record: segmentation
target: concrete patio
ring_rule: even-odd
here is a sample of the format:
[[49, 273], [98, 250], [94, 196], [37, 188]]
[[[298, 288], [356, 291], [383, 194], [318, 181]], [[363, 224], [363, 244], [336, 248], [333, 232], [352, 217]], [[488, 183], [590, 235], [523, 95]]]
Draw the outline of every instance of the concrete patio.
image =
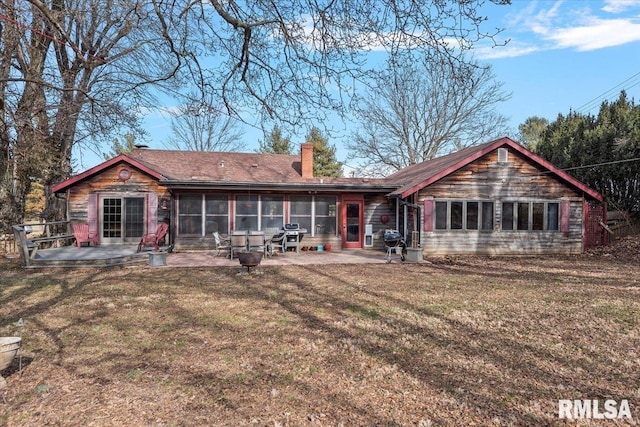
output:
[[[153, 252], [149, 250], [137, 254], [137, 245], [99, 245], [101, 246], [79, 248], [72, 246], [39, 250], [31, 266], [35, 268], [52, 267], [90, 267], [135, 264], [150, 264], [159, 268], [176, 267], [209, 267], [218, 266], [231, 267], [240, 266], [238, 258], [231, 260], [223, 254], [218, 255], [217, 250], [197, 250], [189, 251], [175, 250], [171, 253], [166, 253], [166, 265], [158, 265], [156, 257], [152, 263], [150, 257]], [[262, 267], [281, 265], [340, 264], [387, 263], [386, 252], [378, 250], [368, 250], [354, 249], [337, 251], [309, 251], [278, 253], [268, 257], [264, 257], [261, 263]], [[392, 254], [392, 262], [400, 262], [400, 255]]]

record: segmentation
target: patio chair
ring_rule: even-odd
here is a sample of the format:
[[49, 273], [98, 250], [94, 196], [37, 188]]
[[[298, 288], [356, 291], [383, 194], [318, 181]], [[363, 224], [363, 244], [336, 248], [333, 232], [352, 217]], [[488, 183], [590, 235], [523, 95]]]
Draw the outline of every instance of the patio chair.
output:
[[274, 253], [275, 248], [280, 250], [280, 252], [284, 252], [285, 248], [285, 234], [283, 233], [284, 234], [275, 235], [271, 238], [269, 239], [268, 244], [268, 256], [272, 256]]
[[251, 231], [248, 235], [248, 247], [249, 251], [256, 251], [265, 252], [265, 233], [262, 231]]
[[227, 257], [231, 256], [230, 255], [231, 247], [231, 240], [228, 236], [223, 238], [217, 231], [213, 233], [213, 234], [215, 241], [216, 248], [217, 252], [216, 256], [219, 256], [221, 251], [225, 251]]
[[233, 259], [235, 254], [238, 252], [247, 250], [247, 231], [234, 231], [230, 238], [230, 243], [231, 247], [230, 252], [230, 258]]
[[98, 246], [98, 235], [89, 231], [89, 224], [85, 223], [75, 223], [72, 225], [73, 229], [73, 234], [78, 248], [82, 247], [82, 243], [88, 243], [89, 247], [93, 243]]
[[139, 243], [138, 247], [137, 252], [141, 252], [144, 247], [153, 247], [155, 251], [159, 250], [159, 242], [163, 241], [168, 231], [169, 225], [167, 222], [163, 222], [158, 225], [154, 233], [148, 233], [144, 235]]

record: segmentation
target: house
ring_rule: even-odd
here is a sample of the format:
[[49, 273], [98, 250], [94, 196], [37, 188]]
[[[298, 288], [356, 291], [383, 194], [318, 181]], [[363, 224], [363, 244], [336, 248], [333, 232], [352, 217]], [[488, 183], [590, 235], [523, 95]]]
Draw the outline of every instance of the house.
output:
[[491, 254], [518, 253], [580, 253], [601, 235], [601, 227], [595, 227], [595, 239], [588, 229], [594, 218], [606, 221], [606, 212], [601, 195], [508, 138], [503, 138], [408, 167], [382, 179], [313, 177], [313, 146], [302, 143], [300, 155], [205, 152], [138, 149], [127, 155], [120, 155], [54, 186], [52, 191], [67, 198], [68, 220], [88, 222], [91, 230], [98, 233], [101, 244], [136, 242], [148, 230], [154, 230], [157, 223], [166, 218], [171, 221], [170, 239], [177, 248], [212, 248], [213, 232], [228, 233], [235, 230], [275, 230], [288, 223], [299, 223], [306, 231], [304, 242], [308, 245], [331, 244], [334, 249], [367, 248], [383, 249], [382, 235], [385, 229], [398, 229], [426, 254], [475, 253]]

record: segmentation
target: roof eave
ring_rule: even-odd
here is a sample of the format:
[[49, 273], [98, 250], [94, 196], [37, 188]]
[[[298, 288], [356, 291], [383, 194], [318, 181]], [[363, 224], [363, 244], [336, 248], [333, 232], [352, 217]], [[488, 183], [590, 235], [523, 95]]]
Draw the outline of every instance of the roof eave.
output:
[[65, 191], [70, 187], [103, 171], [121, 162], [127, 163], [129, 165], [158, 180], [161, 180], [165, 178], [161, 173], [152, 169], [146, 165], [124, 154], [121, 154], [117, 156], [81, 173], [51, 187], [53, 193], [59, 193]]
[[256, 190], [273, 189], [298, 191], [302, 190], [323, 191], [337, 191], [368, 192], [383, 193], [395, 189], [396, 187], [383, 184], [375, 184], [363, 185], [363, 183], [339, 183], [335, 184], [323, 183], [304, 183], [296, 182], [292, 183], [234, 182], [214, 181], [172, 180], [162, 180], [161, 184], [172, 190], [178, 189], [189, 190], [210, 190], [247, 189]]

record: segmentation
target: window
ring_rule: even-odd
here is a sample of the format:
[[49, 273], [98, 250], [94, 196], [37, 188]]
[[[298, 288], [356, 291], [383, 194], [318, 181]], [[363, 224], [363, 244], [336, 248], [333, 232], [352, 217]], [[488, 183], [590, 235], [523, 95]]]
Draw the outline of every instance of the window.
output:
[[450, 212], [451, 210], [450, 219], [450, 228], [455, 230], [459, 230], [463, 228], [463, 202], [459, 201], [451, 201], [450, 204]]
[[502, 231], [509, 231], [516, 230], [521, 231], [557, 231], [559, 228], [559, 202], [502, 202]]
[[314, 218], [315, 222], [314, 233], [316, 235], [336, 235], [336, 226], [337, 222], [336, 209], [336, 197], [328, 196], [315, 196], [315, 213]]
[[547, 203], [547, 230], [559, 231], [559, 203]]
[[514, 215], [513, 206], [513, 202], [507, 203], [502, 203], [502, 230], [507, 231], [513, 230]]
[[532, 203], [532, 230], [544, 230], [544, 203]]
[[493, 230], [493, 202], [485, 201], [435, 201], [435, 230], [476, 230], [489, 231]]
[[203, 195], [199, 194], [195, 194], [193, 195], [180, 195], [178, 199], [178, 233], [181, 235], [202, 235], [202, 205]]
[[306, 228], [311, 235], [336, 235], [337, 225], [337, 199], [333, 196], [291, 196], [290, 201], [290, 223], [299, 223], [301, 228]]
[[282, 228], [284, 223], [283, 208], [283, 196], [262, 195], [261, 198], [261, 229], [263, 230], [267, 228]]
[[446, 230], [448, 221], [447, 220], [448, 217], [447, 212], [448, 202], [442, 201], [436, 201], [435, 205], [435, 217], [436, 215], [435, 226], [436, 230]]
[[310, 231], [311, 230], [312, 204], [312, 196], [292, 196], [290, 200], [290, 223], [299, 223], [301, 228], [305, 228]]
[[478, 229], [478, 218], [479, 220], [478, 202], [467, 202], [467, 210], [466, 219], [467, 229], [474, 229], [472, 230]]
[[494, 202], [488, 202], [484, 201], [482, 204], [482, 228], [480, 228], [484, 231], [489, 231], [494, 229]]
[[258, 219], [258, 205], [259, 195], [237, 195], [236, 199], [235, 226], [235, 230], [259, 230]]
[[529, 203], [516, 203], [517, 207], [517, 230], [529, 230]]
[[213, 232], [228, 233], [229, 227], [229, 217], [228, 213], [229, 207], [229, 202], [228, 197], [225, 193], [221, 195], [205, 195], [205, 234], [212, 234]]

